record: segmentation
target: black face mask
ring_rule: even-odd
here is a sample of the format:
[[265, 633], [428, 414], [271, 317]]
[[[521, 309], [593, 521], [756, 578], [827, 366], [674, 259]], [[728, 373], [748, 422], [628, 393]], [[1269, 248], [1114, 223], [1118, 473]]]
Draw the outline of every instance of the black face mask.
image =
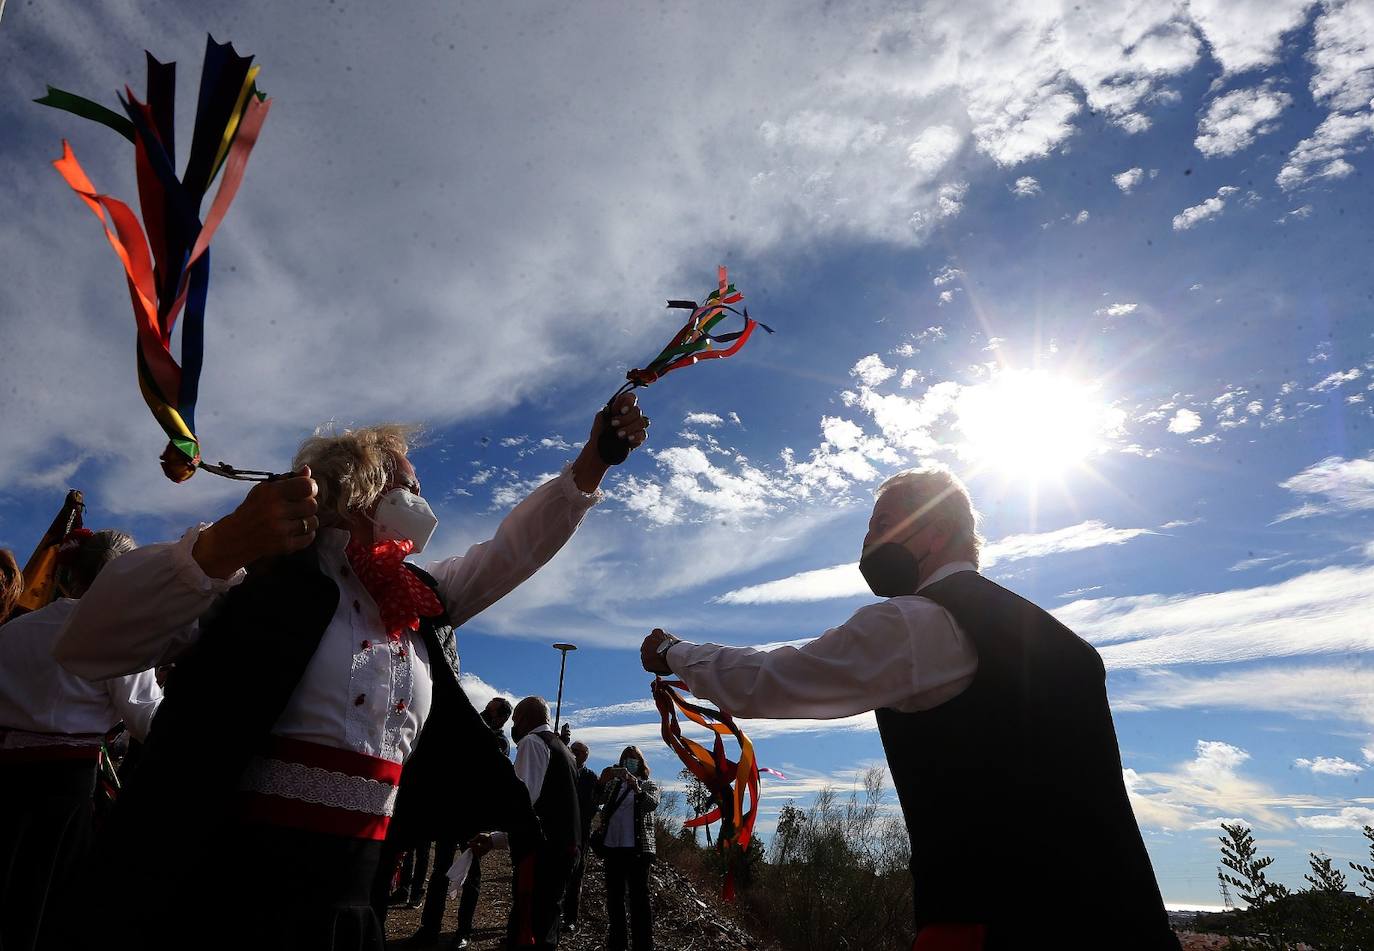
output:
[[920, 582], [920, 565], [930, 553], [918, 559], [904, 545], [925, 526], [920, 526], [900, 542], [892, 541], [883, 543], [862, 554], [859, 564], [859, 569], [870, 589], [875, 595], [885, 598], [914, 594]]

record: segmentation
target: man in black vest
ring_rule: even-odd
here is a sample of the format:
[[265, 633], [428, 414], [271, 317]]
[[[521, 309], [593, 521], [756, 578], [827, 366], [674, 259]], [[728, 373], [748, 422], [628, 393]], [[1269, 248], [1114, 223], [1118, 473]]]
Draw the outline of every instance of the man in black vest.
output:
[[[521, 933], [527, 927], [532, 929], [536, 950], [557, 948], [561, 921], [562, 899], [580, 851], [582, 825], [578, 800], [576, 766], [571, 752], [550, 728], [548, 704], [540, 697], [530, 695], [516, 705], [512, 721], [512, 735], [517, 743], [515, 773], [526, 785], [544, 835], [544, 844], [536, 850], [532, 894], [527, 902], [522, 895], [527, 891], [517, 877], [513, 882], [514, 898], [508, 936], [511, 947], [519, 946]], [[478, 835], [469, 845], [477, 859], [492, 848], [506, 848], [506, 836], [501, 832]]]
[[[1110, 948], [1150, 950], [1178, 948], [1124, 785], [1120, 756], [1106, 695], [1104, 667], [1096, 651], [1044, 611], [977, 573], [980, 537], [967, 489], [945, 469], [924, 469], [899, 474], [880, 486], [858, 566], [874, 594], [887, 600], [861, 608], [849, 620], [799, 648], [786, 646], [770, 652], [687, 643], [656, 629], [640, 648], [646, 670], [679, 676], [697, 694], [737, 716], [834, 718], [874, 711], [911, 840], [917, 949]], [[1007, 860], [1024, 869], [1014, 888], [997, 888], [988, 879]], [[1073, 916], [1054, 916], [1051, 908], [1072, 903]]]

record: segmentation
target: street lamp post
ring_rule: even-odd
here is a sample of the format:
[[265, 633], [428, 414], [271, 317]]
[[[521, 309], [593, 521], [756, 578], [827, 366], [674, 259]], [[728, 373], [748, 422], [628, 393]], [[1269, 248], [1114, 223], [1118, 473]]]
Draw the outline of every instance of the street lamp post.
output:
[[576, 645], [569, 643], [556, 643], [552, 646], [561, 652], [559, 684], [554, 728], [555, 734], [558, 730], [561, 713], [561, 700], [562, 696], [567, 653], [577, 649]]

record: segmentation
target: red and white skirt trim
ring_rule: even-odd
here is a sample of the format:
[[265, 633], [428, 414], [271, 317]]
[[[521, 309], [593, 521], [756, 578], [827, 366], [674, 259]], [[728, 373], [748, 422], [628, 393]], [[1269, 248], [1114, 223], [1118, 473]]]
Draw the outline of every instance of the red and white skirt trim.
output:
[[273, 737], [267, 751], [251, 760], [239, 784], [245, 821], [303, 829], [325, 834], [375, 840], [384, 840], [395, 805], [402, 764], [355, 752], [287, 738]]
[[102, 734], [48, 734], [14, 730], [0, 729], [0, 765], [14, 765], [53, 762], [98, 762], [102, 742], [104, 738]]

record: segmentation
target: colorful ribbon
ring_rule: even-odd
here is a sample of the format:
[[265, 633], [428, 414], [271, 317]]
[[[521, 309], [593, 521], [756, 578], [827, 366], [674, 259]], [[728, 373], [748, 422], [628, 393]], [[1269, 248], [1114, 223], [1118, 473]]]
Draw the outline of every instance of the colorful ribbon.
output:
[[[97, 192], [64, 138], [62, 156], [53, 165], [102, 223], [105, 234], [123, 266], [137, 325], [137, 369], [140, 389], [147, 405], [170, 439], [162, 458], [164, 474], [178, 483], [190, 478], [198, 467], [235, 479], [267, 474], [201, 463], [195, 416], [204, 346], [204, 324], [210, 265], [209, 245], [241, 184], [246, 165], [271, 103], [256, 87], [257, 68], [228, 44], [218, 44], [209, 36], [202, 70], [195, 124], [185, 172], [176, 177], [174, 127], [175, 63], [163, 64], [147, 53], [148, 100], [140, 103], [127, 86], [120, 100], [127, 118], [82, 97], [51, 87], [38, 102], [104, 124], [134, 143], [141, 221], [126, 203]], [[171, 332], [183, 311], [180, 365], [171, 353]], [[204, 198], [216, 176], [221, 182], [204, 220], [199, 217]]]
[[[652, 693], [662, 720], [661, 732], [665, 742], [709, 792], [715, 805], [710, 811], [684, 822], [686, 828], [695, 828], [717, 821], [721, 822], [716, 846], [728, 854], [735, 849], [743, 856], [751, 839], [759, 801], [759, 772], [752, 743], [729, 714], [686, 701], [678, 691], [688, 691], [684, 683], [656, 678], [652, 685]], [[678, 713], [714, 733], [712, 750], [682, 735], [678, 719]], [[740, 748], [739, 760], [733, 762], [725, 754], [724, 737], [734, 736]], [[734, 897], [734, 868], [729, 867], [722, 890], [722, 898], [730, 902]]]
[[[692, 312], [687, 321], [665, 348], [644, 368], [631, 370], [627, 374], [628, 386], [647, 386], [669, 372], [704, 360], [728, 357], [739, 351], [758, 326], [771, 334], [772, 329], [749, 317], [747, 309], [737, 310], [731, 305], [742, 302], [744, 296], [728, 281], [727, 267], [718, 266], [718, 287], [710, 293], [705, 303], [700, 305], [690, 300], [669, 300], [667, 306], [672, 309], [687, 309]], [[712, 334], [713, 329], [725, 318], [728, 312], [743, 318], [744, 326], [740, 331], [724, 334]], [[718, 350], [716, 346], [731, 343], [728, 348]]]

